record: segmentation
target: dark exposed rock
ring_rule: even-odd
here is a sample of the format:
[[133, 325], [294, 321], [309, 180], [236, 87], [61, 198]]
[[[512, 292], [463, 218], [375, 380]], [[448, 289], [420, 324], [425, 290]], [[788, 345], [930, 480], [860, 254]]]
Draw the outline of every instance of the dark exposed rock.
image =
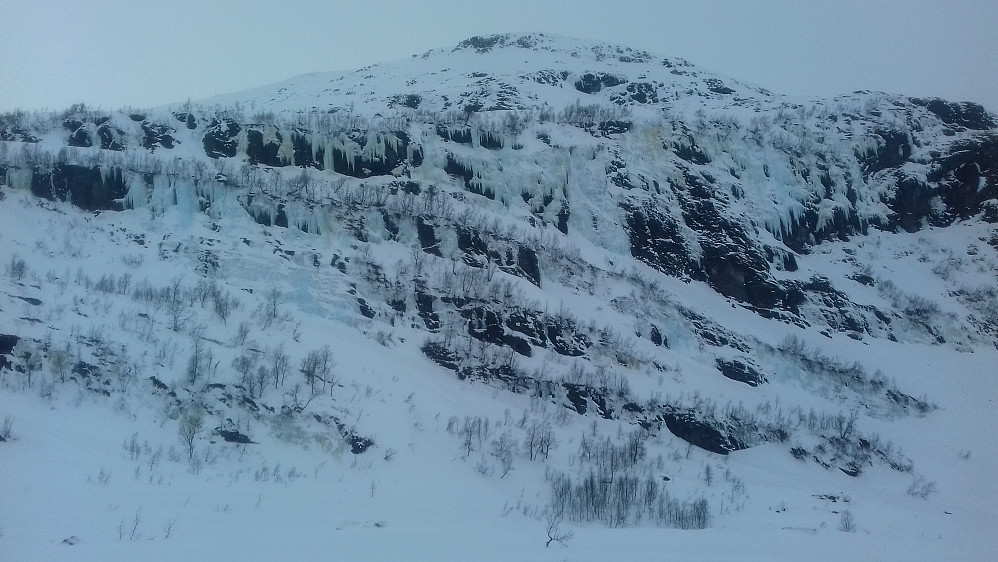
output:
[[547, 347], [547, 339], [543, 321], [538, 317], [524, 310], [518, 310], [507, 315], [505, 319], [505, 325], [511, 330], [517, 332], [526, 336], [531, 344], [540, 347]]
[[[319, 169], [324, 169], [324, 154], [320, 152], [313, 152], [313, 148], [310, 138], [302, 131], [296, 130], [289, 133], [291, 135], [292, 153], [292, 161], [294, 165], [301, 168], [312, 167]], [[359, 168], [362, 172], [363, 167]], [[357, 177], [364, 177], [362, 175]]]
[[20, 339], [18, 336], [6, 334], [0, 334], [0, 369], [10, 368], [11, 364], [7, 357], [11, 355], [18, 342]]
[[481, 237], [478, 232], [467, 226], [461, 225], [457, 225], [456, 230], [459, 250], [466, 254], [465, 259], [465, 263], [473, 266], [480, 267], [482, 263], [490, 260], [498, 262], [501, 258], [497, 253], [490, 251], [488, 245]]
[[930, 183], [935, 184], [939, 195], [946, 205], [945, 218], [947, 222], [958, 219], [965, 219], [980, 212], [984, 201], [998, 199], [998, 134], [988, 134], [954, 143], [947, 155], [935, 161], [927, 178]]
[[92, 146], [90, 135], [87, 125], [83, 122], [77, 119], [66, 119], [63, 123], [63, 127], [71, 132], [67, 142], [68, 146], [77, 147], [88, 147]]
[[708, 282], [717, 292], [761, 308], [773, 308], [783, 304], [785, 292], [772, 278], [765, 255], [750, 238], [742, 225], [722, 216], [716, 202], [702, 183], [691, 175], [687, 175], [688, 191], [680, 196], [684, 221], [696, 234], [702, 250], [698, 269], [693, 271], [693, 276]]
[[349, 435], [348, 440], [351, 447], [351, 453], [356, 454], [361, 454], [374, 445], [374, 441], [369, 438], [356, 435]]
[[631, 402], [627, 402], [622, 407], [624, 411], [634, 414], [641, 414], [644, 412], [644, 408], [638, 404]]
[[787, 286], [797, 286], [806, 293], [806, 298], [819, 307], [820, 314], [829, 327], [836, 331], [852, 334], [870, 333], [871, 331], [865, 312], [872, 312], [874, 318], [878, 318], [876, 309], [869, 305], [863, 306], [857, 305], [851, 301], [845, 293], [834, 288], [827, 278], [820, 276], [813, 276], [810, 280], [801, 284], [787, 283]]
[[457, 371], [459, 367], [459, 358], [457, 354], [449, 350], [442, 344], [435, 342], [427, 342], [421, 347], [421, 351], [430, 359], [437, 364], [445, 368], [452, 370]]
[[387, 304], [388, 302], [389, 307], [396, 311], [400, 315], [404, 315], [407, 309], [407, 303], [405, 297], [394, 299], [388, 299]]
[[416, 94], [399, 94], [389, 98], [388, 107], [395, 107], [400, 106], [412, 109], [417, 109], [422, 101], [421, 95]]
[[640, 209], [623, 205], [631, 250], [631, 255], [663, 273], [677, 277], [684, 277], [689, 273], [690, 255], [684, 243], [677, 221], [670, 216], [650, 207]]
[[583, 93], [592, 94], [599, 92], [605, 87], [613, 87], [627, 82], [626, 78], [619, 77], [612, 74], [600, 72], [586, 72], [577, 79], [574, 84], [575, 89]]
[[561, 206], [557, 215], [558, 222], [557, 223], [557, 227], [559, 231], [566, 235], [568, 234], [568, 222], [571, 214], [569, 205], [567, 201], [563, 201]]
[[872, 287], [875, 286], [875, 279], [871, 275], [863, 273], [855, 273], [847, 277], [861, 284]]
[[493, 133], [489, 131], [479, 131], [478, 134], [479, 146], [491, 150], [499, 150], [503, 148], [504, 142], [502, 135]]
[[395, 218], [387, 212], [382, 212], [382, 221], [389, 240], [397, 240], [400, 232], [400, 226], [396, 216]]
[[[831, 213], [831, 218], [819, 216], [819, 203], [814, 201], [805, 202], [803, 212], [785, 225], [785, 230], [780, 233], [780, 239], [790, 248], [799, 253], [807, 253], [810, 247], [823, 241], [837, 239], [845, 242], [851, 237], [858, 234], [866, 234], [868, 230], [866, 225], [862, 222], [854, 207], [844, 210], [840, 207], [834, 208]], [[787, 267], [788, 272], [796, 269], [795, 258], [791, 255], [789, 259], [793, 264]]]
[[174, 138], [170, 133], [174, 130], [167, 126], [143, 121], [141, 127], [144, 133], [144, 137], [142, 143], [142, 147], [152, 151], [158, 146], [169, 149], [173, 148]]
[[704, 80], [705, 83], [710, 91], [719, 94], [725, 95], [734, 93], [734, 90], [726, 86], [721, 80], [714, 78], [709, 78]]
[[97, 131], [101, 148], [107, 150], [121, 151], [125, 149], [121, 139], [123, 132], [116, 128], [112, 127], [109, 122], [104, 122], [98, 126]]
[[98, 366], [81, 361], [77, 361], [73, 366], [71, 370], [72, 374], [86, 378], [99, 376], [100, 370]]
[[278, 167], [285, 165], [281, 160], [279, 156], [280, 145], [283, 138], [279, 131], [274, 131], [274, 139], [265, 143], [264, 138], [263, 131], [251, 126], [246, 133], [247, 141], [246, 154], [250, 163], [255, 165], [262, 164], [267, 166]]
[[[637, 188], [631, 179], [625, 163], [618, 157], [612, 160], [606, 167], [606, 173], [607, 177], [612, 184], [625, 190], [632, 190]], [[624, 204], [623, 208], [627, 208]]]
[[461, 314], [467, 321], [468, 334], [472, 337], [479, 340], [501, 346], [504, 342], [503, 338], [505, 334], [501, 317], [495, 311], [482, 307], [469, 307], [461, 310]]
[[751, 352], [751, 348], [746, 343], [731, 332], [719, 325], [687, 309], [681, 309], [683, 316], [689, 320], [693, 326], [693, 330], [696, 335], [707, 344], [719, 347], [728, 346], [745, 353]]
[[900, 176], [897, 181], [894, 197], [887, 203], [894, 213], [893, 221], [898, 226], [908, 232], [917, 232], [922, 226], [922, 221], [933, 214], [932, 199], [935, 195], [935, 191], [929, 185], [915, 177], [907, 176]]
[[731, 452], [747, 448], [749, 446], [732, 435], [717, 421], [707, 419], [691, 409], [683, 409], [671, 407], [666, 407], [660, 417], [671, 433], [693, 445], [705, 450], [719, 454], [726, 455]]
[[287, 215], [285, 211], [285, 203], [281, 203], [277, 205], [276, 214], [275, 214], [273, 226], [288, 228], [289, 224]]
[[441, 321], [439, 315], [433, 311], [433, 306], [434, 296], [418, 289], [415, 290], [415, 301], [417, 312], [427, 328], [431, 332], [435, 332], [439, 330], [441, 326]]
[[368, 318], [374, 318], [375, 312], [368, 304], [366, 300], [362, 298], [357, 299], [360, 311], [362, 315]]
[[798, 271], [798, 266], [795, 254], [782, 248], [778, 248], [768, 245], [763, 247], [763, 251], [765, 252], [767, 261], [774, 265], [777, 269], [790, 272]]
[[472, 141], [472, 131], [470, 127], [458, 127], [443, 125], [436, 125], [436, 131], [437, 135], [444, 139], [461, 144], [471, 145]]
[[191, 113], [185, 112], [175, 112], [173, 114], [176, 119], [181, 122], [190, 130], [196, 129], [197, 125], [197, 120], [195, 116]]
[[154, 388], [158, 390], [169, 390], [169, 387], [158, 378], [155, 376], [150, 376], [148, 380], [152, 383]]
[[458, 50], [471, 48], [480, 53], [487, 53], [504, 39], [505, 35], [488, 35], [484, 36], [474, 36], [459, 43], [454, 50]]
[[473, 306], [460, 309], [461, 316], [467, 320], [468, 334], [475, 339], [495, 345], [508, 347], [518, 354], [528, 357], [532, 355], [530, 342], [521, 337], [505, 332], [503, 319], [498, 312], [482, 306]]
[[876, 149], [864, 154], [857, 155], [864, 173], [870, 175], [882, 170], [899, 166], [905, 162], [911, 155], [912, 151], [911, 139], [909, 134], [902, 131], [886, 129], [880, 129], [875, 132], [880, 138]]
[[231, 119], [225, 118], [220, 119], [213, 118], [205, 131], [203, 142], [204, 148], [206, 155], [212, 158], [229, 157], [235, 157], [237, 152], [238, 142], [238, 135], [242, 129], [238, 123]]
[[592, 345], [588, 337], [576, 331], [575, 326], [566, 321], [555, 321], [550, 322], [546, 327], [546, 334], [553, 350], [562, 355], [569, 356], [579, 356], [584, 355], [587, 348]]
[[946, 124], [957, 125], [976, 130], [985, 130], [994, 128], [998, 125], [982, 105], [970, 102], [962, 102], [956, 103], [937, 98], [910, 98], [911, 102], [917, 105], [923, 106], [938, 117]]
[[440, 241], [436, 236], [434, 226], [420, 216], [416, 218], [417, 234], [422, 250], [427, 253], [441, 257], [442, 255], [439, 246]]
[[476, 141], [480, 147], [492, 150], [498, 150], [503, 148], [505, 141], [501, 134], [490, 131], [473, 129], [467, 126], [450, 126], [439, 124], [436, 128], [437, 135], [446, 140], [466, 145], [472, 145]]
[[655, 345], [668, 347], [668, 340], [661, 333], [659, 328], [653, 324], [650, 329], [650, 339]]
[[595, 132], [598, 136], [607, 137], [611, 135], [623, 134], [629, 131], [633, 125], [631, 121], [623, 120], [608, 120], [602, 121], [596, 127]]
[[585, 415], [588, 405], [588, 395], [585, 391], [585, 387], [576, 384], [564, 383], [563, 386], [566, 390], [568, 400], [574, 410], [581, 415]]
[[652, 83], [644, 82], [633, 82], [626, 85], [625, 93], [616, 93], [611, 96], [611, 100], [619, 104], [624, 104], [629, 102], [643, 104], [658, 103], [659, 99], [657, 93], [657, 85]]
[[[949, 147], [948, 153], [935, 159], [925, 181], [913, 176], [899, 172], [893, 197], [886, 202], [894, 214], [889, 224], [913, 233], [927, 223], [934, 226], [947, 226], [956, 220], [965, 219], [980, 213], [985, 207], [986, 202], [998, 199], [998, 134], [986, 134], [974, 138], [958, 141]], [[933, 202], [937, 196], [946, 206], [942, 209]]]
[[218, 430], [218, 434], [224, 441], [232, 443], [243, 444], [251, 444], [255, 443], [246, 435], [234, 430]]
[[517, 252], [517, 263], [524, 276], [535, 285], [539, 287], [541, 282], [540, 277], [539, 265], [536, 253], [531, 249], [520, 245]]
[[581, 415], [585, 415], [587, 410], [590, 399], [596, 407], [598, 414], [605, 419], [613, 419], [613, 411], [608, 406], [607, 401], [602, 392], [589, 386], [570, 383], [563, 383], [562, 385], [566, 392], [569, 402], [574, 410]]
[[32, 178], [31, 190], [33, 195], [55, 201], [68, 201], [79, 208], [90, 211], [99, 210], [117, 210], [123, 207], [122, 201], [128, 192], [120, 169], [112, 168], [108, 174], [104, 174], [99, 167], [87, 167], [65, 164], [55, 164], [49, 173], [35, 172]]
[[744, 383], [754, 387], [766, 382], [766, 378], [751, 365], [739, 360], [725, 360], [718, 358], [715, 363], [722, 375], [732, 380]]
[[694, 139], [690, 136], [685, 142], [675, 141], [672, 144], [672, 148], [677, 157], [693, 164], [702, 165], [709, 164], [711, 160], [708, 155], [701, 150], [697, 145]]
[[532, 356], [532, 349], [529, 342], [524, 338], [511, 334], [504, 334], [503, 339], [503, 344], [522, 356], [528, 357]]
[[[328, 147], [332, 155], [332, 162], [326, 162], [325, 151], [315, 150], [310, 141], [304, 134], [296, 134], [291, 138], [295, 144], [295, 164], [299, 166], [314, 166], [320, 169], [330, 169], [340, 174], [360, 178], [389, 175], [407, 161], [413, 168], [422, 164], [422, 149], [418, 147], [410, 147], [410, 139], [404, 132], [382, 133], [369, 135], [364, 132], [353, 131], [341, 136]], [[376, 149], [366, 150], [370, 142], [381, 144]], [[409, 161], [409, 152], [413, 155]], [[313, 153], [317, 156], [313, 162]]]
[[38, 143], [40, 139], [21, 126], [6, 122], [0, 115], [0, 141], [34, 143]]

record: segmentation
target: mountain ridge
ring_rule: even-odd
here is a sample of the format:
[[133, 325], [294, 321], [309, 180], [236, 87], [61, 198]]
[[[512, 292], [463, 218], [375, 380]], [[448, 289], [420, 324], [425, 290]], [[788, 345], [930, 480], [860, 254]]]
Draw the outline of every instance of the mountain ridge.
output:
[[[995, 388], [982, 369], [998, 348], [998, 177], [998, 138], [994, 118], [978, 105], [873, 93], [852, 93], [823, 102], [801, 103], [643, 51], [540, 34], [471, 37], [454, 48], [346, 73], [305, 75], [258, 89], [150, 110], [101, 112], [77, 105], [61, 113], [0, 115], [0, 170], [7, 281], [0, 330], [10, 366], [0, 381], [11, 394], [2, 404], [33, 421], [43, 419], [32, 397], [64, 408], [72, 392], [118, 403], [155, 440], [205, 419], [208, 425], [159, 468], [140, 450], [150, 472], [198, 485], [201, 469], [217, 478], [243, 470], [243, 453], [269, 467], [280, 450], [310, 464], [330, 462], [355, 491], [369, 469], [396, 493], [418, 484], [394, 471], [393, 461], [453, 472], [466, 494], [479, 490], [465, 472], [486, 475], [490, 509], [514, 502], [525, 520], [548, 517], [548, 540], [565, 524], [611, 541], [593, 525], [732, 529], [765, 512], [759, 532], [785, 537], [767, 499], [750, 501], [745, 483], [785, 496], [819, 542], [840, 515], [828, 487], [843, 487], [881, 540], [912, 538], [873, 521], [895, 501], [914, 513], [955, 538], [930, 547], [969, 550], [983, 544], [982, 503], [957, 485], [961, 473], [980, 485], [997, 450], [979, 440], [990, 424], [965, 425], [959, 411], [984, 412]], [[980, 395], [967, 398], [938, 380], [935, 356], [967, 369], [957, 377]], [[789, 491], [779, 491], [755, 466], [796, 474]], [[370, 513], [373, 504], [405, 521], [414, 513], [353, 497], [348, 508]], [[958, 528], [937, 514], [951, 502], [962, 507]], [[921, 442], [914, 436], [927, 431], [943, 442]], [[485, 511], [469, 516], [487, 527]]]

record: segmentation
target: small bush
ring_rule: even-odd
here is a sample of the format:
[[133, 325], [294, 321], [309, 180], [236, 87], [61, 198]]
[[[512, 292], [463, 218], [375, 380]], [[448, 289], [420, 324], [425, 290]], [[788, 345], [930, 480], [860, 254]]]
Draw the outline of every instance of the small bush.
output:
[[907, 490], [908, 495], [926, 500], [929, 496], [937, 491], [937, 486], [935, 481], [928, 481], [922, 476], [916, 476], [914, 480]]
[[841, 515], [838, 530], [844, 532], [856, 532], [856, 525], [853, 514], [848, 510], [844, 510]]
[[201, 432], [203, 428], [203, 416], [200, 410], [193, 409], [185, 413], [180, 421], [178, 429], [178, 436], [182, 445], [187, 449], [189, 461], [194, 458], [195, 441], [197, 437]]
[[0, 425], [0, 442], [4, 442], [8, 441], [12, 439], [12, 433], [13, 419], [10, 415], [5, 416], [3, 421]]
[[28, 269], [26, 261], [17, 254], [14, 254], [11, 258], [7, 268], [8, 275], [15, 281], [21, 281], [26, 276]]

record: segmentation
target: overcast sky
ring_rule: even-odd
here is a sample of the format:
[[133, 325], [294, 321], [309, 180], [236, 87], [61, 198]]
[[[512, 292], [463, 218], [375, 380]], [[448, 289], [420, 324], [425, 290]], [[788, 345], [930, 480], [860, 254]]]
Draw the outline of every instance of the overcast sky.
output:
[[267, 84], [307, 72], [351, 69], [377, 62], [406, 58], [433, 48], [451, 47], [466, 37], [487, 33], [541, 31], [618, 43], [665, 56], [683, 57], [702, 67], [781, 93], [809, 96], [830, 96], [859, 89], [976, 101], [998, 113], [998, 0], [571, 0], [491, 0], [487, 2], [430, 0], [281, 0], [173, 0], [150, 2], [138, 0], [0, 0], [0, 109], [60, 109], [79, 101], [109, 109], [151, 106], [231, 92]]

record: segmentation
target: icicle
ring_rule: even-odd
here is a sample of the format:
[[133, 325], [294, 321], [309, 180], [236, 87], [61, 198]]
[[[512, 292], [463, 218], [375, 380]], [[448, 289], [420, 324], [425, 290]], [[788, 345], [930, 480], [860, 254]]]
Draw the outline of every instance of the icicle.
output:
[[21, 190], [30, 191], [33, 174], [33, 170], [29, 168], [12, 168], [7, 169], [6, 177], [5, 180], [6, 184], [17, 190]]
[[148, 186], [142, 178], [140, 174], [129, 174], [128, 189], [125, 199], [126, 208], [136, 209], [148, 206], [149, 200]]
[[247, 153], [248, 143], [248, 132], [246, 129], [242, 129], [238, 135], [237, 140], [237, 157], [240, 155], [244, 155]]
[[278, 157], [281, 163], [285, 165], [289, 165], [293, 163], [294, 159], [294, 149], [292, 141], [292, 132], [288, 132], [281, 136], [283, 137], [278, 153]]
[[107, 184], [113, 182], [115, 179], [115, 169], [107, 165], [103, 165], [99, 167], [102, 183]]
[[325, 170], [332, 171], [334, 167], [335, 157], [335, 148], [331, 138], [326, 137], [324, 140], [324, 156]]
[[176, 198], [176, 205], [181, 216], [189, 218], [198, 212], [199, 208], [195, 185], [189, 181], [185, 180], [179, 180], [174, 185], [174, 190]]
[[156, 174], [153, 179], [153, 188], [148, 201], [148, 205], [151, 211], [155, 214], [161, 214], [176, 203], [176, 197], [173, 180], [168, 176], [164, 174]]
[[319, 159], [319, 154], [324, 152], [323, 139], [322, 137], [312, 132], [309, 137], [309, 142], [311, 149], [311, 154], [313, 162], [317, 163]]

